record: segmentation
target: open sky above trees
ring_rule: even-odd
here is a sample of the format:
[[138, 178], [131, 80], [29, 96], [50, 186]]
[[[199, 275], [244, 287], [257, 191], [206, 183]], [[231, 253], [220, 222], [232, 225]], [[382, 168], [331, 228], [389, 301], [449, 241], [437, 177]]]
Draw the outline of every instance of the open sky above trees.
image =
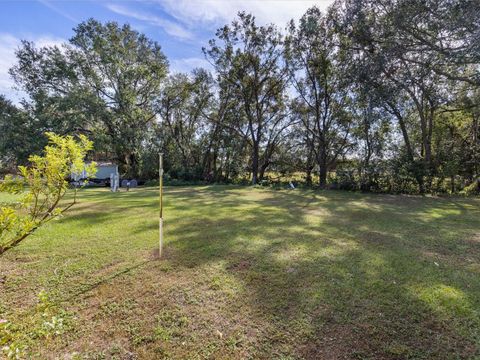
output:
[[12, 89], [13, 83], [7, 71], [16, 62], [14, 52], [22, 39], [33, 41], [39, 45], [50, 45], [63, 43], [73, 36], [72, 28], [82, 21], [92, 17], [101, 21], [116, 21], [120, 23], [129, 23], [135, 29], [145, 34], [150, 38], [159, 42], [170, 63], [171, 70], [184, 72], [200, 66], [208, 66], [201, 51], [217, 28], [232, 20], [236, 13], [242, 10], [254, 13], [260, 23], [273, 22], [284, 27], [291, 18], [297, 19], [310, 7], [315, 5], [325, 10], [334, 0], [256, 1], [183, 0], [127, 1], [53, 1], [46, 0], [23, 1], [8, 0], [0, 2], [0, 92], [13, 101], [18, 101], [21, 94]]

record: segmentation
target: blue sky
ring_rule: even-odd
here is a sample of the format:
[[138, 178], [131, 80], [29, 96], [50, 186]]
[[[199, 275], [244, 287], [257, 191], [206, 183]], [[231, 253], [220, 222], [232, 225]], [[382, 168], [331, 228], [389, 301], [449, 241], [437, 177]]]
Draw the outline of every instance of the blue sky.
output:
[[199, 66], [207, 66], [200, 49], [214, 36], [216, 29], [232, 20], [238, 11], [243, 10], [254, 13], [259, 23], [275, 23], [283, 28], [290, 18], [299, 18], [308, 7], [316, 5], [324, 10], [333, 0], [182, 0], [114, 1], [72, 0], [55, 1], [51, 0], [0, 0], [0, 92], [15, 101], [22, 95], [12, 88], [13, 83], [8, 74], [8, 70], [15, 62], [15, 51], [21, 39], [33, 41], [39, 46], [60, 44], [68, 40], [73, 34], [72, 29], [80, 22], [92, 17], [104, 22], [113, 20], [122, 23], [128, 23], [134, 28], [160, 43], [170, 62], [171, 71], [188, 71]]

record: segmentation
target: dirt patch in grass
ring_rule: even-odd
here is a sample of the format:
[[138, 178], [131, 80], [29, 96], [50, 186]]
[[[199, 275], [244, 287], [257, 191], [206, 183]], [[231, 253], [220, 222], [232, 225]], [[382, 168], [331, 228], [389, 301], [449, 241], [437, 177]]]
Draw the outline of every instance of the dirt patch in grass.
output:
[[249, 269], [250, 269], [251, 265], [252, 262], [250, 260], [246, 259], [241, 259], [243, 260], [235, 261], [227, 267], [228, 270], [235, 271], [245, 271]]
[[427, 320], [417, 324], [407, 324], [408, 321], [416, 322], [412, 319], [396, 320], [392, 319], [391, 323], [382, 321], [375, 325], [370, 323], [350, 322], [342, 324], [331, 321], [325, 322], [309, 341], [302, 345], [299, 352], [301, 358], [308, 359], [389, 359], [451, 359], [454, 352], [456, 358], [465, 359], [472, 359], [479, 353], [475, 345], [454, 332], [447, 326], [433, 319]]
[[475, 253], [480, 255], [480, 233], [477, 233], [475, 234], [466, 240], [467, 245], [469, 245], [470, 249], [471, 250], [477, 252]]
[[299, 351], [301, 358], [308, 359], [322, 359], [326, 360], [355, 359], [374, 356], [375, 359], [385, 359], [382, 354], [370, 348], [369, 339], [363, 334], [355, 332], [351, 324], [328, 324], [319, 332], [315, 336], [316, 339], [303, 345]]
[[91, 348], [108, 356], [118, 355], [123, 359], [134, 353], [141, 359], [176, 358], [190, 358], [195, 353], [201, 358], [218, 358], [241, 359], [255, 352], [260, 340], [258, 336], [266, 327], [258, 314], [252, 314], [250, 309], [232, 295], [220, 289], [213, 290], [208, 286], [208, 273], [186, 268], [171, 268], [171, 264], [156, 262], [142, 268], [134, 273], [117, 278], [113, 283], [103, 284], [94, 290], [80, 307], [76, 308], [79, 318], [78, 328], [83, 330], [77, 334], [76, 339], [71, 339], [67, 347], [62, 347], [61, 343], [56, 344], [56, 354], [65, 354], [71, 350], [86, 354]]

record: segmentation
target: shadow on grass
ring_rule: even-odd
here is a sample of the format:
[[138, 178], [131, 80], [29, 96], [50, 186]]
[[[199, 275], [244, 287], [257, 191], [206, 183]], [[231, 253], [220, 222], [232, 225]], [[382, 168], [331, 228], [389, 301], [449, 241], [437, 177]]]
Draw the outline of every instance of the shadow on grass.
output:
[[[311, 359], [397, 359], [409, 358], [422, 359], [475, 358], [480, 342], [480, 270], [480, 241], [475, 241], [480, 228], [479, 200], [440, 199], [327, 191], [249, 189], [232, 186], [201, 186], [187, 188], [168, 187], [165, 193], [165, 235], [168, 252], [165, 263], [179, 273], [178, 281], [184, 268], [219, 278], [214, 287], [220, 298], [230, 283], [236, 284], [235, 295], [228, 303], [230, 312], [218, 308], [218, 316], [232, 316], [238, 307], [260, 318], [259, 323], [269, 325], [258, 330], [258, 358], [276, 358], [292, 356]], [[78, 269], [79, 286], [72, 286], [69, 278], [70, 295], [74, 298], [131, 271], [133, 294], [143, 290], [145, 276], [159, 276], [135, 265], [158, 239], [149, 237], [158, 230], [158, 188], [140, 189], [112, 194], [106, 189], [89, 189], [80, 193], [80, 202], [75, 208], [76, 215], [59, 220], [63, 227], [101, 227], [111, 223], [116, 231], [104, 235], [105, 246], [94, 260], [100, 264], [106, 259], [118, 261], [120, 265], [100, 272], [101, 276], [90, 279], [96, 265]], [[84, 255], [92, 264], [95, 239], [89, 238], [83, 246]], [[108, 247], [120, 244], [122, 235], [134, 244], [113, 250]], [[198, 292], [203, 288], [195, 283], [187, 283]], [[145, 239], [149, 243], [139, 243], [138, 239]], [[93, 281], [82, 284], [86, 277]], [[252, 326], [247, 321], [240, 326]]]
[[[480, 285], [477, 272], [469, 270], [467, 260], [479, 263], [480, 244], [466, 241], [479, 230], [477, 202], [445, 199], [427, 199], [414, 197], [370, 196], [353, 193], [300, 191], [296, 192], [256, 190], [251, 197], [236, 193], [234, 189], [189, 188], [168, 192], [168, 201], [180, 212], [190, 210], [192, 214], [178, 215], [169, 220], [175, 239], [170, 245], [177, 249], [173, 262], [180, 267], [201, 267], [206, 264], [222, 261], [226, 275], [235, 277], [247, 289], [243, 295], [266, 319], [282, 330], [277, 342], [293, 342], [298, 356], [309, 358], [335, 357], [340, 358], [466, 358], [478, 355], [480, 320], [477, 310], [480, 305]], [[272, 334], [264, 334], [266, 342]]]

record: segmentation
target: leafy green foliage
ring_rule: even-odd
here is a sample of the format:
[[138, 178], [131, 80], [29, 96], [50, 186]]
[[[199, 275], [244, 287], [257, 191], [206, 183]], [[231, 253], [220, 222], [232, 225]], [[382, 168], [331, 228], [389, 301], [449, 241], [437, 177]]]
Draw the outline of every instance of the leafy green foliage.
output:
[[280, 143], [284, 138], [285, 131], [291, 124], [290, 118], [286, 114], [286, 89], [288, 82], [288, 75], [282, 63], [282, 51], [283, 38], [276, 25], [257, 26], [254, 15], [240, 12], [237, 19], [217, 31], [217, 39], [210, 40], [209, 47], [202, 49], [209, 60], [210, 59], [219, 75], [219, 82], [222, 89], [231, 98], [230, 105], [236, 112], [230, 124], [227, 120], [223, 124], [235, 130], [250, 148], [250, 171], [252, 175], [252, 185], [263, 179], [266, 170], [272, 162], [272, 157]]
[[349, 73], [345, 69], [346, 62], [342, 60], [335, 46], [336, 33], [329, 24], [330, 18], [322, 14], [318, 8], [312, 7], [300, 20], [298, 28], [291, 22], [288, 35], [285, 42], [285, 56], [292, 80], [292, 84], [299, 95], [292, 104], [292, 108], [301, 123], [302, 139], [312, 160], [306, 162], [308, 167], [314, 162], [317, 166], [320, 177], [319, 182], [321, 187], [325, 187], [328, 172], [351, 145], [349, 136], [353, 123], [351, 105], [351, 85], [342, 79]]
[[23, 42], [21, 47], [17, 52], [18, 64], [11, 69], [11, 73], [15, 80], [29, 95], [32, 100], [31, 113], [42, 124], [50, 124], [52, 117], [54, 120], [51, 128], [60, 133], [74, 134], [92, 132], [98, 151], [107, 151], [113, 154], [121, 164], [124, 172], [136, 177], [139, 171], [140, 151], [144, 136], [157, 114], [155, 103], [168, 68], [168, 63], [158, 43], [151, 40], [128, 25], [119, 26], [116, 22], [101, 23], [92, 19], [79, 24], [74, 30], [75, 34], [69, 42], [60, 46], [37, 48], [31, 42]]
[[[17, 106], [0, 97], [0, 172], [6, 173], [17, 165], [27, 164], [27, 154], [39, 154], [46, 142], [43, 133], [48, 130], [63, 134], [88, 134], [94, 141], [98, 158], [117, 162], [124, 175], [150, 181], [158, 176], [158, 152], [165, 153], [165, 171], [174, 181], [234, 183], [248, 178], [251, 183], [269, 183], [271, 173], [293, 174], [303, 171], [306, 184], [328, 188], [333, 186], [368, 191], [424, 193], [472, 193], [480, 173], [480, 100], [478, 66], [480, 62], [478, 10], [477, 0], [384, 0], [338, 0], [326, 12], [313, 5], [297, 22], [291, 21], [284, 33], [274, 24], [259, 25], [254, 15], [243, 12], [218, 30], [203, 51], [213, 70], [195, 69], [189, 74], [168, 74], [168, 62], [159, 44], [126, 25], [90, 19], [77, 25], [69, 43], [39, 48], [26, 40], [16, 53], [18, 62], [10, 72], [16, 82], [30, 97]], [[344, 169], [352, 175], [345, 179]]]
[[16, 208], [12, 206], [1, 206], [0, 211], [0, 254], [17, 245], [29, 235], [42, 225], [60, 216], [76, 203], [76, 195], [70, 204], [62, 206], [60, 202], [67, 192], [69, 183], [68, 177], [83, 174], [87, 177], [95, 173], [96, 169], [95, 163], [85, 164], [86, 153], [93, 148], [93, 143], [81, 134], [78, 140], [71, 136], [62, 136], [52, 133], [47, 133], [50, 144], [45, 147], [43, 156], [33, 155], [29, 158], [31, 166], [19, 166], [19, 175], [15, 177], [8, 174], [0, 185], [0, 191], [11, 193], [21, 196]]

